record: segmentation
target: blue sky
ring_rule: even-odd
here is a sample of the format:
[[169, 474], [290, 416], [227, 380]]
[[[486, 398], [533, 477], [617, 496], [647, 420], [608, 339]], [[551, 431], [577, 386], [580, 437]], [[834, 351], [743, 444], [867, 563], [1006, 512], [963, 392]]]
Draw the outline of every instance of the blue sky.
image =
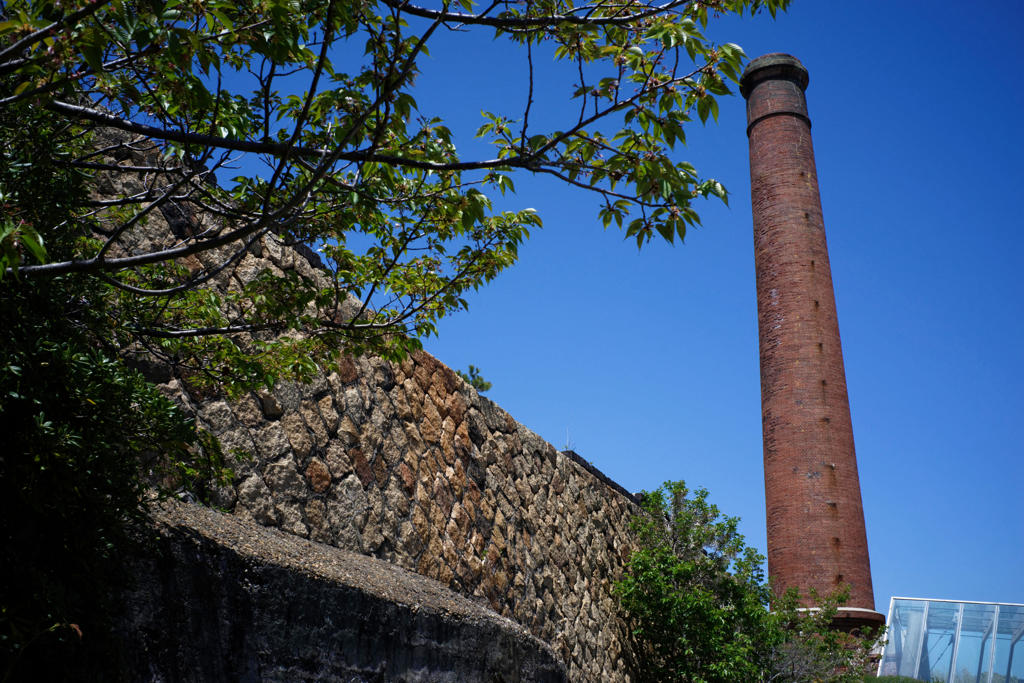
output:
[[[840, 322], [873, 570], [876, 608], [884, 612], [892, 595], [1024, 603], [1024, 321], [1022, 173], [1024, 2], [815, 2], [796, 0], [787, 15], [721, 21], [707, 31], [716, 42], [738, 42], [751, 58], [774, 50], [795, 54], [810, 70], [809, 105]], [[487, 395], [557, 447], [570, 446], [629, 490], [650, 489], [671, 478], [708, 488], [725, 513], [740, 516], [748, 541], [764, 551], [765, 531], [756, 314], [744, 107], [739, 95], [722, 102], [719, 126], [693, 126], [681, 155], [731, 190], [730, 208], [711, 202], [702, 205], [703, 227], [688, 234], [685, 245], [652, 244], [639, 252], [617, 232], [600, 228], [595, 198], [548, 181], [517, 177], [518, 196], [510, 206], [537, 208], [545, 224], [521, 250], [521, 263], [470, 298], [470, 311], [445, 320], [426, 348], [454, 369], [476, 364], [495, 386]], [[473, 33], [443, 36], [422, 64], [420, 110], [447, 118], [460, 148], [470, 154], [481, 108], [514, 114], [526, 90], [525, 62], [515, 53]], [[537, 120], [558, 115], [567, 107], [564, 71], [547, 64], [538, 91]]]

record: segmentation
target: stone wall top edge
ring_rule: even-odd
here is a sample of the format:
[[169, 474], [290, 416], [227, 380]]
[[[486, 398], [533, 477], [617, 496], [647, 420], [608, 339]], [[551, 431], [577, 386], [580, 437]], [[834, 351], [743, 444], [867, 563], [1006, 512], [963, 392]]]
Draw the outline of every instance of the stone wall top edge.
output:
[[[464, 388], [463, 392], [489, 408], [497, 411], [512, 420], [515, 426], [515, 431], [519, 432], [521, 440], [526, 443], [535, 439], [553, 453], [560, 453], [571, 462], [597, 480], [606, 488], [635, 505], [640, 506], [641, 502], [639, 497], [609, 477], [593, 464], [571, 449], [560, 450], [528, 427], [524, 425], [497, 403], [479, 392], [461, 379]], [[442, 366], [450, 372], [455, 372], [442, 361], [425, 350], [420, 353]]]

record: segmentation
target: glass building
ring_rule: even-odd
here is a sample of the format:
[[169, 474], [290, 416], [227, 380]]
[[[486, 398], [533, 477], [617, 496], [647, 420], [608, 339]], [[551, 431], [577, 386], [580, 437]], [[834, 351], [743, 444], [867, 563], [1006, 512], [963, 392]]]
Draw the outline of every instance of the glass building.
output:
[[887, 622], [887, 641], [879, 667], [879, 675], [898, 675], [936, 683], [1024, 683], [1024, 604], [987, 603], [895, 597], [891, 600]]

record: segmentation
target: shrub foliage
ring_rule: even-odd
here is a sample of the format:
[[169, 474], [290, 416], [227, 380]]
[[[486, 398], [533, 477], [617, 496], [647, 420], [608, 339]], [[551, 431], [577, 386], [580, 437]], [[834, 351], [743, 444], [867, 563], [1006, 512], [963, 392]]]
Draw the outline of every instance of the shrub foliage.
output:
[[764, 557], [747, 545], [738, 530], [739, 518], [723, 516], [703, 488], [691, 492], [683, 482], [667, 482], [658, 490], [643, 494], [643, 512], [632, 521], [636, 544], [623, 575], [615, 587], [630, 631], [630, 664], [637, 680], [647, 682], [790, 682], [811, 681], [850, 682], [862, 680], [877, 638], [834, 631], [829, 626], [845, 595], [840, 593], [820, 601], [818, 611], [800, 610], [799, 596], [793, 591], [775, 599], [762, 571]]

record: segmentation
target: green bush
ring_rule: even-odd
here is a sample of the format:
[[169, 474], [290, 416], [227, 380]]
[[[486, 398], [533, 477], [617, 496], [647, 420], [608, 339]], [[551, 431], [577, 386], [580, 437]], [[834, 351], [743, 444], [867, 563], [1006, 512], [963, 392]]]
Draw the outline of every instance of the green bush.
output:
[[697, 490], [691, 499], [684, 482], [667, 482], [661, 489], [643, 495], [645, 513], [632, 521], [638, 549], [634, 551], [616, 591], [628, 617], [632, 639], [632, 666], [639, 681], [754, 681], [765, 666], [756, 644], [764, 640], [770, 621], [765, 607], [769, 594], [762, 575], [760, 555], [746, 545], [737, 530], [738, 520], [721, 516], [718, 509], [707, 501], [707, 491]]
[[[841, 593], [815, 602], [821, 608], [814, 611], [800, 610], [799, 596], [793, 591], [775, 599], [762, 571], [764, 557], [747, 545], [738, 530], [738, 518], [723, 516], [702, 488], [691, 493], [683, 482], [667, 482], [659, 490], [643, 494], [643, 512], [632, 521], [637, 546], [615, 588], [630, 632], [629, 654], [635, 680], [646, 682], [779, 682], [828, 681], [836, 683], [860, 681], [869, 667], [870, 653], [877, 640], [869, 635], [862, 637], [832, 631], [830, 624], [845, 596]], [[774, 610], [769, 611], [769, 602], [774, 599]]]

